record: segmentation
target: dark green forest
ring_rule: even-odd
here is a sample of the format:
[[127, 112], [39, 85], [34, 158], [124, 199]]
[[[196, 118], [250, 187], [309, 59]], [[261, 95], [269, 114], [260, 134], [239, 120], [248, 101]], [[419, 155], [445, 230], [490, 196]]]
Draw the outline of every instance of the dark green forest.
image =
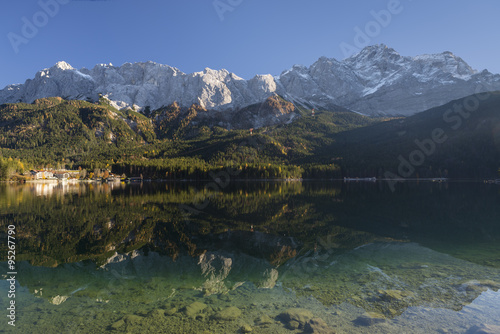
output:
[[[243, 179], [275, 179], [369, 177], [387, 178], [408, 177], [496, 178], [500, 165], [500, 93], [490, 93], [481, 99], [473, 96], [405, 118], [371, 118], [339, 107], [333, 110], [316, 110], [313, 115], [309, 107], [295, 105], [277, 96], [271, 97], [265, 102], [266, 108], [292, 111], [299, 115], [293, 122], [254, 129], [227, 129], [218, 125], [218, 119], [207, 117], [208, 111], [197, 105], [182, 109], [177, 103], [157, 110], [146, 109], [141, 113], [131, 110], [117, 110], [103, 97], [98, 103], [76, 100], [65, 100], [57, 97], [40, 99], [31, 104], [21, 103], [0, 105], [0, 178], [6, 179], [32, 168], [108, 169], [115, 174], [156, 179], [210, 179], [221, 173]], [[260, 106], [249, 106], [249, 110]]]

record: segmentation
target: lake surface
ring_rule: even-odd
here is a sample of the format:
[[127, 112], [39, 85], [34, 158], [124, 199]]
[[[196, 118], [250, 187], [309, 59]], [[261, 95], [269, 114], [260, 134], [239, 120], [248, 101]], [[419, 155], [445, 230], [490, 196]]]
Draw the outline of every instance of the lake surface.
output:
[[[233, 182], [228, 185], [211, 183], [77, 184], [52, 184], [0, 185], [0, 232], [2, 259], [0, 266], [0, 305], [3, 313], [0, 318], [0, 332], [49, 333], [241, 333], [251, 330], [255, 333], [473, 333], [476, 325], [500, 326], [500, 186], [492, 184], [472, 183], [401, 183], [393, 193], [384, 182], [362, 183], [325, 182]], [[9, 289], [7, 255], [8, 226], [15, 226], [16, 237], [15, 328], [8, 325]]]

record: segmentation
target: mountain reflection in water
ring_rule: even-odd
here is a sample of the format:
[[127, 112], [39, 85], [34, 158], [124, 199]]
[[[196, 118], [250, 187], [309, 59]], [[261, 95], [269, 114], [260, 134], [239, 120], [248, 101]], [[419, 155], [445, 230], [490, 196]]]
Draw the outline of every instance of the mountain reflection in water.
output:
[[[69, 332], [88, 333], [110, 330], [136, 332], [204, 332], [239, 332], [249, 325], [256, 334], [314, 330], [314, 326], [323, 326], [323, 331], [380, 333], [408, 331], [426, 333], [448, 331], [461, 333], [480, 325], [500, 326], [500, 225], [499, 186], [471, 183], [403, 183], [394, 194], [382, 183], [256, 183], [232, 183], [221, 192], [204, 190], [204, 184], [87, 184], [0, 186], [0, 221], [4, 232], [10, 224], [16, 225], [17, 236], [18, 284], [19, 326], [27, 332], [42, 328], [51, 333], [65, 327]], [[290, 309], [300, 308], [305, 322], [294, 321]], [[1, 262], [1, 273], [7, 273], [7, 264]], [[322, 320], [314, 322], [307, 312]], [[2, 307], [9, 301], [2, 295]], [[205, 199], [209, 205], [200, 208]]]

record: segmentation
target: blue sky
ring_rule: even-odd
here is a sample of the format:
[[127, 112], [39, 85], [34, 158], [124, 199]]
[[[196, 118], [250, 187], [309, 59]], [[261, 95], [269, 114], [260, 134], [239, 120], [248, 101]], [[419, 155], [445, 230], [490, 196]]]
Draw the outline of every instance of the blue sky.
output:
[[[150, 60], [176, 67], [187, 73], [202, 70], [206, 67], [217, 69], [225, 68], [246, 79], [258, 74], [269, 74], [277, 75], [294, 64], [310, 65], [321, 56], [343, 59], [348, 54], [341, 49], [348, 45], [351, 52], [360, 46], [384, 43], [404, 55], [412, 56], [420, 54], [452, 51], [478, 70], [487, 69], [494, 73], [500, 73], [500, 1], [494, 0], [465, 1], [461, 0], [361, 0], [357, 1], [305, 0], [120, 0], [98, 1], [72, 0], [24, 0], [20, 1], [2, 1], [0, 5], [0, 88], [12, 83], [22, 83], [40, 70], [51, 66], [61, 59], [78, 68], [90, 68], [99, 63], [112, 63], [117, 66], [124, 63]], [[28, 29], [31, 24], [37, 31]], [[380, 16], [378, 22], [373, 13]]]

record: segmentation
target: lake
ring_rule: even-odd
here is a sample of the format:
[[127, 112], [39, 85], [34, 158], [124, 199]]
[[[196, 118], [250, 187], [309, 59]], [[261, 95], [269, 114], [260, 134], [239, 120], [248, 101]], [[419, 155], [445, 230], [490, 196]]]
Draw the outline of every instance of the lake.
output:
[[[323, 182], [232, 182], [228, 184], [179, 182], [175, 183], [101, 184], [0, 184], [0, 234], [2, 258], [0, 269], [1, 332], [40, 333], [330, 333], [474, 333], [482, 326], [500, 327], [500, 186], [470, 182], [407, 182], [398, 184], [394, 192], [383, 182]], [[7, 260], [9, 230], [15, 239], [15, 264], [10, 269]], [[15, 328], [9, 325], [9, 306], [15, 301]], [[10, 272], [15, 272], [15, 282], [9, 282]]]

